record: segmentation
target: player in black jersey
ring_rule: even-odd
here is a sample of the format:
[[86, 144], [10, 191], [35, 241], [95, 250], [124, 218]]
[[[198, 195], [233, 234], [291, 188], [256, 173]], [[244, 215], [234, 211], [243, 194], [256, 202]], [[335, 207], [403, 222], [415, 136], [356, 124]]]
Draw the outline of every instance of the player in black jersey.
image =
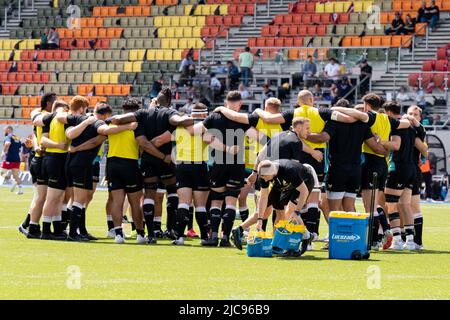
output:
[[[416, 140], [413, 156], [416, 172], [416, 178], [413, 185], [411, 199], [411, 203], [406, 203], [400, 199], [400, 212], [401, 214], [408, 210], [412, 213], [414, 220], [414, 244], [416, 245], [416, 249], [422, 249], [423, 247], [422, 239], [423, 223], [423, 217], [420, 204], [420, 191], [422, 180], [422, 173], [420, 167], [422, 161], [428, 157], [428, 148], [425, 142], [426, 133], [423, 126], [417, 127], [417, 137], [420, 141]], [[422, 113], [422, 109], [415, 105], [413, 105], [408, 108], [407, 113], [410, 117], [414, 117], [417, 121], [421, 122]], [[408, 207], [406, 211], [404, 207]]]
[[[319, 187], [319, 182], [314, 169], [309, 165], [304, 165], [294, 160], [281, 159], [276, 161], [264, 160], [258, 165], [258, 173], [260, 180], [261, 191], [258, 203], [259, 213], [257, 219], [256, 229], [261, 230], [264, 214], [268, 205], [277, 203], [281, 203], [287, 207], [284, 218], [287, 219], [295, 219], [299, 224], [304, 224], [300, 216], [300, 212], [313, 189]], [[307, 229], [303, 235], [301, 253], [302, 255], [305, 251], [312, 238], [310, 233]], [[274, 183], [269, 191], [270, 182]], [[292, 213], [290, 208], [295, 208]]]
[[[141, 109], [134, 113], [130, 113], [115, 117], [111, 120], [113, 124], [120, 124], [132, 122], [137, 122], [138, 126], [134, 133], [140, 147], [145, 150], [141, 158], [141, 169], [144, 179], [145, 197], [143, 205], [144, 216], [148, 232], [149, 243], [156, 243], [153, 226], [154, 214], [155, 198], [158, 182], [162, 182], [166, 187], [167, 192], [174, 197], [168, 197], [168, 218], [175, 226], [176, 216], [176, 209], [178, 205], [178, 198], [176, 195], [176, 181], [174, 167], [171, 157], [172, 147], [170, 140], [171, 134], [177, 126], [189, 126], [193, 125], [193, 118], [186, 116], [180, 116], [176, 110], [169, 108], [171, 101], [171, 94], [169, 89], [165, 89], [158, 94], [156, 101], [157, 105], [148, 109]], [[161, 144], [157, 149], [152, 142], [153, 139], [163, 135], [169, 137], [167, 143]]]
[[[205, 245], [217, 246], [219, 243], [218, 239], [219, 227], [223, 218], [223, 236], [220, 243], [221, 246], [227, 247], [231, 246], [229, 239], [235, 218], [236, 212], [236, 203], [241, 189], [243, 185], [245, 172], [244, 155], [244, 139], [246, 134], [256, 135], [256, 130], [250, 128], [257, 125], [255, 123], [243, 124], [230, 120], [220, 113], [215, 112], [211, 114], [202, 122], [195, 125], [193, 129], [193, 134], [198, 135], [206, 132], [216, 139], [229, 147], [238, 146], [239, 150], [237, 155], [221, 152], [216, 150], [213, 158], [214, 162], [210, 172], [210, 198], [211, 202], [210, 215], [212, 237]], [[231, 91], [227, 94], [226, 101], [226, 107], [238, 112], [242, 103], [241, 94], [237, 91]], [[225, 199], [225, 211], [222, 212], [222, 205]], [[253, 134], [249, 132], [253, 130]]]
[[[398, 250], [415, 250], [416, 246], [414, 242], [414, 219], [409, 206], [405, 207], [403, 224], [405, 229], [406, 237], [406, 243], [402, 241], [401, 234], [401, 224], [398, 204], [400, 199], [405, 203], [410, 203], [411, 199], [411, 194], [416, 178], [416, 164], [417, 160], [414, 159], [414, 149], [420, 140], [417, 133], [422, 129], [420, 124], [414, 117], [406, 116], [411, 122], [412, 126], [407, 129], [400, 129], [394, 130], [391, 134], [391, 141], [382, 143], [386, 148], [392, 151], [390, 158], [389, 171], [385, 190], [386, 200], [390, 223], [394, 238], [391, 249]], [[396, 102], [390, 102], [383, 105], [383, 106], [389, 116], [399, 119], [401, 118], [400, 114], [401, 108]]]
[[349, 109], [350, 105], [347, 100], [341, 99], [336, 104], [340, 106], [334, 109], [341, 110], [345, 105], [347, 114], [363, 120], [352, 123], [340, 123], [334, 120], [328, 121], [322, 133], [311, 135], [308, 139], [318, 142], [329, 141], [328, 154], [329, 164], [329, 168], [326, 181], [327, 195], [331, 211], [336, 211], [342, 209], [351, 212], [355, 212], [355, 199], [360, 188], [361, 174], [361, 158], [362, 144], [365, 142], [373, 149], [379, 152], [385, 151], [382, 145], [378, 143], [371, 132], [368, 123], [369, 118], [367, 114], [353, 109]]

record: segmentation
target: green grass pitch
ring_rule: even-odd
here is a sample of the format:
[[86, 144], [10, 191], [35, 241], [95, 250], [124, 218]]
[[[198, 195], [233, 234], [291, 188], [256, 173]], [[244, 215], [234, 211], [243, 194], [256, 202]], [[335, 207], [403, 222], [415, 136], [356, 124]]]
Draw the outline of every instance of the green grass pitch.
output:
[[[275, 258], [248, 258], [245, 251], [239, 251], [234, 248], [204, 248], [199, 246], [199, 240], [188, 240], [185, 247], [175, 247], [168, 241], [159, 241], [157, 246], [137, 245], [130, 239], [125, 245], [115, 245], [111, 239], [105, 240], [106, 228], [104, 208], [106, 192], [98, 191], [88, 213], [88, 228], [93, 234], [103, 238], [96, 242], [80, 243], [28, 240], [16, 230], [27, 211], [32, 191], [26, 188], [24, 196], [17, 196], [5, 188], [0, 188], [0, 299], [450, 299], [450, 205], [423, 205], [425, 249], [422, 253], [388, 252], [373, 253], [369, 261], [350, 261], [328, 260], [328, 253], [318, 250], [322, 244], [316, 242], [314, 251], [308, 252], [302, 257], [293, 259]], [[328, 233], [326, 224], [321, 222], [321, 237]], [[80, 276], [73, 276], [72, 271], [80, 270]]]

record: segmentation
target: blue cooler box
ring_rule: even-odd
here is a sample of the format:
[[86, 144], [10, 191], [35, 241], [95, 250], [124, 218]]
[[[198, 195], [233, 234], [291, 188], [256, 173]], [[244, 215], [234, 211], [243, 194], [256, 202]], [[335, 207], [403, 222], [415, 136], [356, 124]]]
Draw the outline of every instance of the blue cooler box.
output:
[[369, 215], [365, 213], [341, 212], [330, 212], [329, 219], [329, 259], [341, 259], [348, 260], [352, 259], [352, 253], [356, 251], [360, 251], [360, 256], [365, 256], [368, 254], [367, 243], [369, 219]]

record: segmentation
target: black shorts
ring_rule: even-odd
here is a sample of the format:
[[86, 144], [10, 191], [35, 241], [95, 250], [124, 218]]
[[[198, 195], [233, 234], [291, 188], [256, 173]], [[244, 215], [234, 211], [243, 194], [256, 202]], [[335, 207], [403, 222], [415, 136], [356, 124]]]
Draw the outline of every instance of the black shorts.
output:
[[361, 167], [357, 165], [340, 165], [338, 166], [330, 166], [329, 170], [327, 174], [326, 185], [327, 195], [328, 199], [333, 200], [337, 200], [341, 199], [345, 197], [350, 198], [355, 198], [360, 188], [361, 176]]
[[146, 156], [147, 157], [142, 157], [140, 166], [140, 170], [144, 178], [151, 178], [156, 177], [162, 180], [166, 180], [175, 177], [175, 166], [173, 163], [167, 164], [163, 161], [154, 157]]
[[86, 166], [82, 166], [74, 164], [69, 164], [67, 167], [67, 176], [68, 186], [87, 190], [93, 190], [93, 166], [91, 165]]
[[232, 186], [236, 188], [242, 188], [244, 182], [245, 172], [245, 164], [214, 164], [211, 168], [210, 177], [210, 188], [219, 188], [227, 186]]
[[407, 188], [412, 190], [416, 179], [416, 166], [413, 164], [395, 164], [395, 170], [389, 172], [386, 184], [386, 188], [398, 190], [402, 190]]
[[43, 172], [43, 165], [42, 167], [44, 157], [33, 157], [33, 158], [29, 166], [33, 184], [42, 185], [46, 185], [48, 184], [48, 180], [44, 177]]
[[[321, 162], [319, 162], [310, 155], [310, 154], [303, 152], [302, 155], [302, 163], [308, 164], [312, 166], [314, 169], [317, 175], [319, 182], [324, 182], [325, 178], [325, 173], [324, 175], [325, 169], [325, 160]], [[320, 151], [323, 153], [325, 152], [324, 149], [314, 149]]]
[[93, 175], [93, 182], [95, 183], [99, 183], [100, 181], [100, 162], [98, 161], [96, 161], [93, 165], [92, 171]]
[[207, 164], [205, 163], [181, 163], [176, 166], [176, 172], [177, 188], [190, 188], [196, 191], [209, 191], [209, 180]]
[[416, 177], [413, 186], [412, 190], [412, 194], [413, 196], [418, 195], [420, 195], [421, 187], [421, 185], [423, 181], [422, 173], [420, 167], [416, 166]]
[[107, 159], [107, 174], [109, 178], [108, 181], [108, 191], [121, 190], [125, 190], [126, 193], [134, 193], [143, 189], [142, 179], [142, 175], [139, 168], [138, 160], [120, 158], [116, 157], [112, 157]]
[[67, 180], [65, 166], [66, 166], [67, 154], [65, 153], [47, 153], [42, 163], [42, 173], [43, 179], [48, 181], [48, 187], [61, 190], [65, 190], [67, 187]]
[[298, 190], [294, 189], [290, 189], [282, 191], [278, 188], [277, 187], [273, 187], [270, 192], [268, 198], [268, 206], [272, 206], [274, 209], [279, 210], [283, 210], [286, 205], [290, 202], [297, 204], [297, 200], [300, 194]]
[[377, 184], [376, 188], [380, 191], [384, 191], [386, 183], [388, 172], [387, 162], [386, 162], [385, 158], [380, 157], [370, 154], [365, 153], [364, 156], [365, 160], [362, 166], [361, 181], [361, 189], [363, 190], [372, 189], [373, 185], [373, 173], [376, 172], [377, 174]]

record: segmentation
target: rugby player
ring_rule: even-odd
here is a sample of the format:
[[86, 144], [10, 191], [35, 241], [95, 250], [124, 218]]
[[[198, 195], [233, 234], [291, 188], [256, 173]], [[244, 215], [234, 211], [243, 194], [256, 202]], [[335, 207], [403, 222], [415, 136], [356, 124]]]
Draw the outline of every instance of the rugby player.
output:
[[[210, 210], [211, 238], [204, 245], [215, 246], [219, 245], [218, 235], [220, 223], [223, 219], [223, 234], [220, 243], [220, 247], [231, 247], [230, 236], [235, 218], [237, 198], [243, 185], [245, 173], [245, 166], [243, 156], [245, 134], [257, 135], [256, 131], [250, 127], [256, 127], [256, 123], [244, 124], [230, 120], [220, 113], [214, 112], [207, 117], [203, 122], [195, 124], [193, 130], [193, 134], [198, 135], [207, 132], [216, 139], [230, 148], [236, 145], [239, 149], [238, 155], [232, 155], [216, 150], [214, 157], [214, 162], [211, 168], [210, 177], [210, 194], [211, 206]], [[239, 91], [231, 91], [227, 94], [225, 103], [227, 108], [239, 112], [242, 104], [242, 99]], [[225, 208], [222, 212], [222, 205], [225, 200]]]
[[[423, 229], [423, 217], [420, 204], [420, 189], [422, 181], [422, 173], [420, 167], [422, 163], [422, 158], [428, 158], [428, 147], [424, 142], [426, 133], [422, 125], [417, 130], [417, 137], [419, 138], [420, 142], [416, 140], [416, 145], [413, 152], [413, 156], [416, 172], [416, 178], [413, 185], [411, 198], [411, 202], [407, 203], [403, 201], [400, 201], [400, 212], [406, 212], [405, 207], [409, 207], [409, 209], [413, 215], [414, 221], [414, 242], [416, 245], [416, 249], [423, 249], [422, 237]], [[407, 115], [415, 118], [419, 122], [421, 121], [422, 113], [422, 109], [415, 105], [411, 105], [407, 111]]]
[[[45, 149], [41, 149], [40, 144], [42, 133], [42, 127], [36, 126], [33, 125], [33, 150], [30, 156], [31, 157], [30, 166], [30, 173], [32, 177], [33, 189], [34, 191], [32, 200], [29, 211], [24, 222], [19, 227], [19, 231], [30, 238], [39, 238], [41, 234], [39, 223], [42, 213], [42, 209], [45, 201], [47, 190], [47, 182], [42, 175], [42, 161], [45, 154]], [[40, 108], [35, 109], [31, 114], [31, 118], [33, 122], [37, 117], [51, 112], [53, 104], [57, 97], [55, 93], [46, 93], [41, 97]]]
[[342, 123], [332, 120], [327, 122], [322, 133], [318, 134], [311, 134], [308, 140], [318, 143], [328, 141], [329, 143], [328, 153], [329, 165], [326, 181], [327, 196], [330, 210], [335, 211], [340, 210], [342, 207], [344, 211], [355, 212], [355, 200], [360, 188], [361, 176], [361, 153], [363, 143], [367, 143], [372, 149], [378, 152], [385, 152], [384, 147], [376, 141], [367, 122], [369, 119], [368, 115], [355, 109], [349, 109], [351, 104], [345, 99], [340, 99], [332, 109], [342, 112], [346, 111], [348, 115], [361, 120], [351, 123]]
[[[47, 193], [42, 212], [42, 228], [41, 239], [48, 240], [66, 240], [66, 235], [63, 231], [62, 210], [63, 212], [64, 199], [70, 191], [67, 187], [67, 182], [65, 168], [68, 150], [69, 141], [65, 134], [64, 125], [56, 120], [57, 113], [70, 111], [68, 105], [63, 101], [56, 100], [53, 105], [52, 113], [39, 116], [33, 121], [34, 126], [42, 126], [41, 148], [45, 148], [45, 156], [42, 162], [42, 172], [43, 180], [47, 181]], [[78, 100], [72, 100], [71, 104], [78, 104]], [[51, 226], [53, 223], [53, 234], [51, 234]]]
[[[262, 221], [268, 205], [279, 203], [287, 208], [284, 219], [292, 219], [297, 221], [297, 223], [304, 225], [300, 211], [304, 206], [313, 189], [319, 187], [319, 182], [314, 170], [311, 165], [304, 165], [294, 160], [281, 159], [276, 161], [264, 160], [259, 163], [257, 172], [260, 178], [260, 183], [261, 189], [258, 204], [258, 209], [259, 213], [257, 218], [256, 229], [261, 231], [262, 225]], [[299, 255], [303, 254], [312, 240], [311, 233], [306, 229], [303, 235], [301, 248]], [[272, 189], [268, 188], [273, 180]], [[288, 208], [292, 207], [296, 208], [293, 211]]]
[[176, 209], [178, 205], [178, 199], [176, 190], [175, 167], [171, 160], [172, 146], [170, 142], [163, 144], [158, 148], [150, 141], [162, 135], [173, 132], [177, 126], [189, 126], [193, 125], [193, 121], [191, 117], [185, 116], [180, 116], [176, 110], [169, 108], [171, 101], [171, 93], [169, 89], [164, 89], [158, 95], [156, 99], [158, 106], [154, 108], [145, 109], [141, 109], [133, 113], [113, 117], [112, 124], [120, 124], [132, 122], [137, 122], [138, 126], [134, 133], [139, 145], [144, 151], [141, 158], [141, 169], [144, 179], [145, 198], [143, 204], [143, 209], [145, 221], [147, 227], [149, 243], [156, 243], [153, 221], [154, 219], [155, 198], [158, 182], [163, 183], [170, 196], [168, 196], [168, 220], [175, 221], [176, 217]]
[[[207, 165], [208, 157], [208, 145], [216, 150], [235, 154], [239, 151], [237, 147], [231, 147], [224, 144], [206, 132], [203, 136], [191, 135], [189, 131], [182, 127], [178, 127], [175, 132], [176, 150], [176, 173], [179, 204], [177, 210], [177, 223], [176, 232], [177, 238], [173, 243], [177, 245], [184, 245], [184, 231], [189, 222], [190, 208], [193, 201], [195, 208], [195, 217], [200, 230], [201, 245], [206, 245], [208, 240], [208, 219], [206, 207], [209, 191], [208, 170]], [[191, 115], [197, 123], [206, 119], [208, 112], [207, 107], [201, 103], [196, 103], [193, 108]]]
[[[390, 249], [399, 250], [415, 250], [417, 248], [414, 242], [414, 219], [409, 206], [405, 206], [404, 218], [403, 223], [405, 228], [406, 238], [406, 244], [401, 237], [401, 224], [398, 204], [400, 199], [405, 203], [411, 203], [411, 194], [416, 178], [416, 165], [417, 159], [414, 159], [414, 146], [421, 150], [421, 141], [418, 137], [419, 133], [423, 128], [415, 117], [407, 116], [412, 125], [410, 128], [393, 130], [390, 141], [381, 143], [388, 149], [393, 151], [390, 157], [389, 171], [385, 189], [385, 194], [390, 224], [394, 238]], [[389, 102], [382, 105], [388, 115], [396, 119], [400, 119], [401, 106], [394, 102]]]
[[17, 184], [18, 190], [17, 194], [22, 196], [23, 192], [22, 186], [21, 184], [22, 182], [19, 175], [20, 171], [20, 150], [22, 146], [22, 143], [19, 137], [14, 134], [12, 126], [7, 126], [4, 130], [4, 134], [5, 138], [2, 152], [1, 157], [3, 160], [1, 164], [0, 173], [0, 180], [3, 180], [9, 170], [10, 170], [15, 181], [11, 189], [11, 193], [15, 188]]

